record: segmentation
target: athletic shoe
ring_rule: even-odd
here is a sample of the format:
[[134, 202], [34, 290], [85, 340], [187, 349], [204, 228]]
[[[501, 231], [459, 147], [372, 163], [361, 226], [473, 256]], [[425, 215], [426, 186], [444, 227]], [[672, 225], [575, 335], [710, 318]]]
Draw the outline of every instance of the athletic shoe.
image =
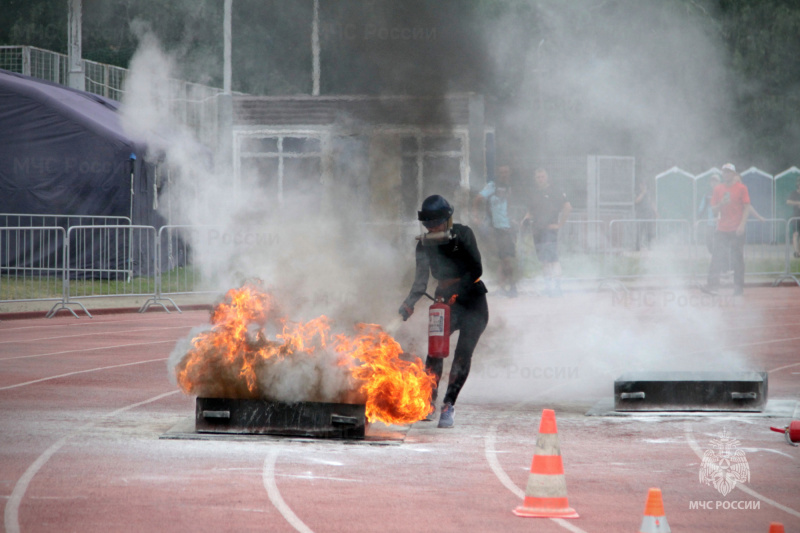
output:
[[452, 428], [454, 425], [454, 406], [449, 403], [445, 403], [442, 407], [438, 425], [438, 428]]
[[700, 290], [705, 293], [710, 295], [715, 296], [718, 294], [718, 288], [713, 286], [705, 285], [701, 285]]
[[433, 421], [435, 417], [436, 413], [436, 408], [435, 404], [431, 403], [430, 407], [432, 408], [432, 411], [423, 418], [422, 421]]

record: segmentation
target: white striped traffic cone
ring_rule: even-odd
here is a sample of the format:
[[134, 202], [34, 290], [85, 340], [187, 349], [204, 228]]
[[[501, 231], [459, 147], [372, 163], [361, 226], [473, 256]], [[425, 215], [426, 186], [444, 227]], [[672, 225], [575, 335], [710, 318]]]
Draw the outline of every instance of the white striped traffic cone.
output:
[[650, 488], [648, 494], [643, 521], [640, 529], [640, 533], [672, 533], [665, 516], [661, 490], [657, 488]]
[[549, 409], [543, 409], [531, 470], [526, 488], [526, 494], [523, 504], [512, 511], [518, 516], [525, 517], [575, 518], [579, 516], [575, 510], [569, 507], [566, 486], [554, 411]]

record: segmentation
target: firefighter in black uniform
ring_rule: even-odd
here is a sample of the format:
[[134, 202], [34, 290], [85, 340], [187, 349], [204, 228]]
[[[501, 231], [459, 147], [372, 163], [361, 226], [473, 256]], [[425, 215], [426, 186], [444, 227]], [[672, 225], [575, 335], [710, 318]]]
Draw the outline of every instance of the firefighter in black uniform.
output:
[[[427, 234], [421, 236], [416, 248], [416, 268], [415, 279], [410, 292], [398, 311], [405, 321], [410, 317], [418, 300], [425, 294], [430, 274], [439, 282], [434, 296], [442, 299], [451, 306], [450, 333], [460, 330], [449, 380], [440, 415], [438, 427], [449, 428], [454, 426], [454, 403], [468, 376], [473, 352], [487, 324], [489, 316], [486, 294], [487, 290], [480, 278], [482, 274], [481, 258], [473, 231], [468, 226], [452, 223], [453, 208], [443, 196], [433, 195], [425, 199], [417, 216], [427, 230]], [[432, 406], [437, 399], [438, 385], [443, 369], [443, 359], [427, 356], [426, 368], [437, 377], [431, 401]], [[431, 413], [426, 420], [432, 420], [435, 413]]]

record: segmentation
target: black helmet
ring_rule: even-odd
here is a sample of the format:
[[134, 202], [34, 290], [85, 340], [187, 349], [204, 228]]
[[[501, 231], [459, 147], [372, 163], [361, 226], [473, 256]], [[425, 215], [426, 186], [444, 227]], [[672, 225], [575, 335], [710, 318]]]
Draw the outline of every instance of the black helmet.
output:
[[452, 207], [445, 198], [439, 195], [431, 195], [424, 200], [420, 211], [418, 211], [418, 220], [422, 222], [426, 226], [435, 226], [450, 219], [454, 211]]

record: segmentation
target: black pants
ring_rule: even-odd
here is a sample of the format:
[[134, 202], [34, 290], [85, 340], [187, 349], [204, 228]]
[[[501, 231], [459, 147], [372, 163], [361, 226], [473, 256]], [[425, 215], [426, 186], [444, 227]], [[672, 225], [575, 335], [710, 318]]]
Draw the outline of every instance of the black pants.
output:
[[734, 285], [736, 289], [742, 289], [744, 285], [745, 266], [744, 259], [744, 251], [745, 235], [736, 235], [736, 232], [726, 232], [716, 231], [714, 236], [712, 257], [708, 277], [708, 287], [715, 288], [719, 286], [721, 272], [727, 270], [729, 263], [734, 272]]
[[[480, 337], [488, 324], [489, 312], [485, 294], [478, 294], [466, 305], [460, 305], [457, 301], [451, 308], [451, 324], [450, 333], [460, 330], [459, 338], [456, 346], [447, 389], [443, 401], [454, 405], [462, 387], [465, 383], [470, 370], [472, 355]], [[442, 375], [444, 362], [444, 358], [435, 358], [428, 356], [426, 360], [426, 367], [436, 378], [436, 387], [433, 392], [432, 401], [436, 400], [438, 393], [438, 385]]]

